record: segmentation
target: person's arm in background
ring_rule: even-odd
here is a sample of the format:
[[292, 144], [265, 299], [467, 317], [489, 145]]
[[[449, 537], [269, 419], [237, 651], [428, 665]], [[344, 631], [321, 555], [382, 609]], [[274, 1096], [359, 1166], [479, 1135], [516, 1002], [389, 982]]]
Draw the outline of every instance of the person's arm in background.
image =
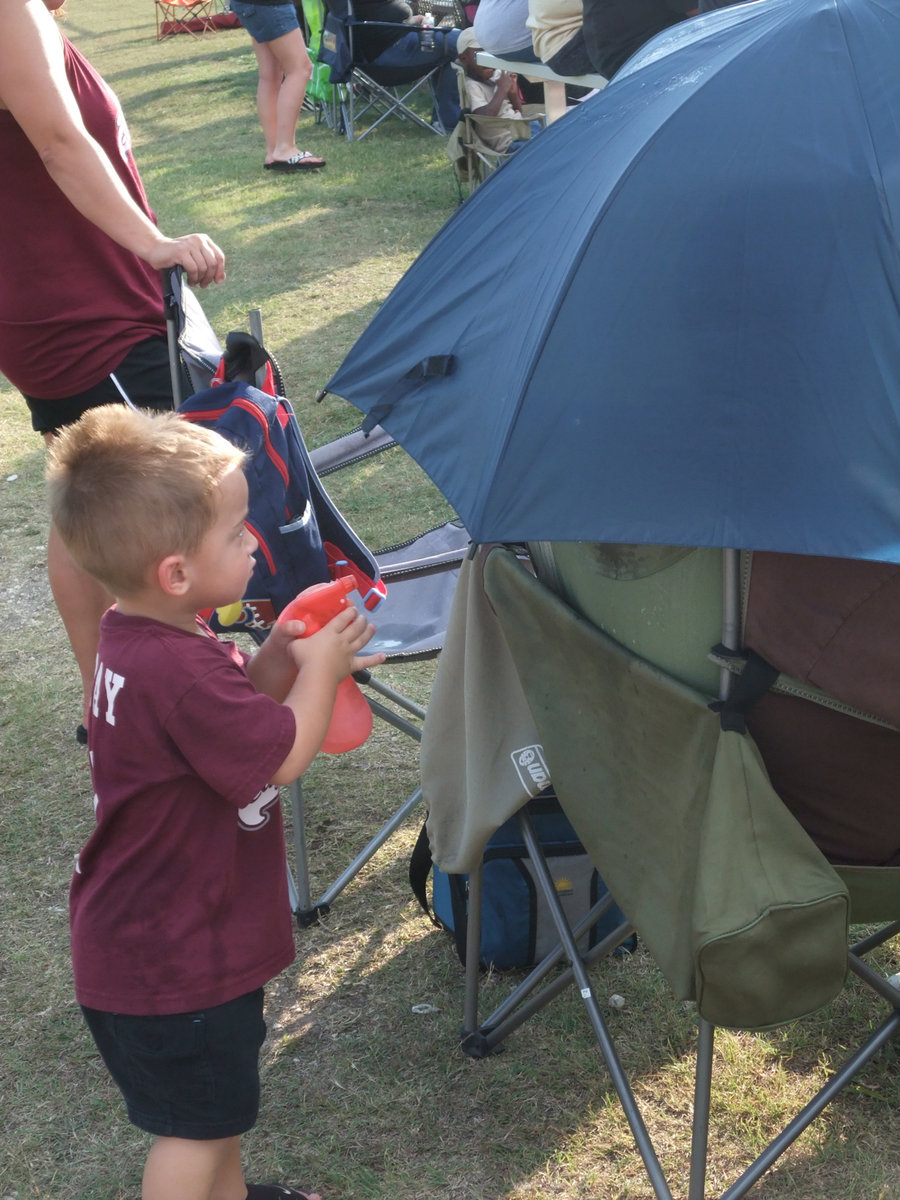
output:
[[[79, 212], [119, 244], [159, 270], [180, 264], [192, 285], [205, 286], [225, 278], [223, 253], [205, 234], [192, 234], [177, 238], [166, 238], [131, 198], [103, 151], [88, 134], [66, 76], [63, 40], [42, 0], [2, 0], [0, 7], [0, 104], [7, 108], [37, 152], [52, 179]], [[15, 181], [7, 179], [6, 186], [15, 186]]]
[[496, 82], [493, 94], [489, 102], [472, 110], [474, 114], [486, 116], [494, 116], [498, 115], [505, 99], [509, 99], [515, 109], [519, 109], [517, 76], [514, 72], [501, 71], [499, 78]]

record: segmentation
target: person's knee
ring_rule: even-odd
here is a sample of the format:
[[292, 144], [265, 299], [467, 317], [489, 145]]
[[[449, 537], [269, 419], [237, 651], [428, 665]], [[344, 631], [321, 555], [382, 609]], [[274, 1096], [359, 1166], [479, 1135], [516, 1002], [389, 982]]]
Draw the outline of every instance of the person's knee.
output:
[[258, 75], [260, 83], [267, 86], [280, 86], [283, 73], [281, 68], [273, 58], [265, 57], [258, 58]]
[[312, 64], [307, 54], [298, 65], [296, 73], [298, 80], [302, 81], [304, 88], [309, 82], [312, 75]]

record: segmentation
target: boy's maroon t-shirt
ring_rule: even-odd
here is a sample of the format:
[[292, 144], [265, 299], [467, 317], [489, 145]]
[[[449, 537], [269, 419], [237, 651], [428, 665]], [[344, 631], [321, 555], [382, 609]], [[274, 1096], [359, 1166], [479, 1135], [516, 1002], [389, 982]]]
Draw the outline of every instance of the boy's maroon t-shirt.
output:
[[247, 677], [242, 653], [204, 628], [202, 637], [146, 618], [126, 616], [112, 609], [103, 618], [89, 731], [97, 826], [80, 854], [70, 893], [71, 931], [76, 997], [85, 1007], [136, 1015], [160, 1015], [191, 1011], [227, 1002], [264, 984], [293, 960], [294, 947], [279, 793], [267, 781], [286, 758], [295, 738], [295, 718], [289, 709], [257, 691]]

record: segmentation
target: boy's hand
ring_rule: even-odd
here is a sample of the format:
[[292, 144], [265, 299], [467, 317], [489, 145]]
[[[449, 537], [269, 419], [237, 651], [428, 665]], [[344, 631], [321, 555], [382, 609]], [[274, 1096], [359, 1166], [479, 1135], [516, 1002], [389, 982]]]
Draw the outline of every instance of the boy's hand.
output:
[[281, 642], [286, 651], [293, 640], [303, 637], [306, 631], [306, 624], [301, 620], [295, 619], [284, 622], [277, 622], [271, 627], [266, 639], [267, 641], [275, 639], [276, 643]]
[[359, 657], [358, 652], [369, 642], [376, 628], [352, 606], [348, 606], [316, 633], [308, 637], [303, 637], [304, 625], [302, 621], [287, 621], [280, 628], [288, 638], [287, 648], [299, 672], [306, 666], [316, 663], [334, 672], [337, 683], [354, 671], [378, 665], [386, 660], [384, 653]]

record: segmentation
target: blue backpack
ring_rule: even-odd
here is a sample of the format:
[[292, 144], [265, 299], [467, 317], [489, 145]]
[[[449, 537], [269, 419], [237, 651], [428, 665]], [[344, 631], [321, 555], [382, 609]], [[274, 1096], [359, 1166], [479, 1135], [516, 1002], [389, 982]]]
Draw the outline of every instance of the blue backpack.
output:
[[310, 585], [352, 573], [365, 609], [374, 610], [386, 593], [376, 561], [338, 511], [322, 487], [308, 454], [292, 407], [285, 398], [272, 396], [243, 381], [223, 383], [196, 393], [183, 402], [178, 411], [185, 418], [215, 430], [247, 454], [245, 471], [249, 489], [248, 527], [259, 542], [255, 567], [238, 617], [225, 626], [213, 613], [209, 623], [217, 630], [265, 631], [294, 597]]

